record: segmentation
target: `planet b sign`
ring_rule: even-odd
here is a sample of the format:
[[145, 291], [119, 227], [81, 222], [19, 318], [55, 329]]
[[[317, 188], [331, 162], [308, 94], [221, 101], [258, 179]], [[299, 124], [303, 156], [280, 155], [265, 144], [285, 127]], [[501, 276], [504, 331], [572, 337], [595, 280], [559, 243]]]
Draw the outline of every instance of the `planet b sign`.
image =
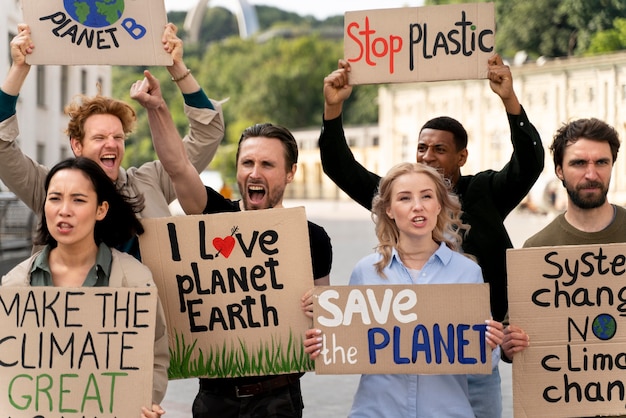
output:
[[32, 39], [35, 46], [34, 52], [26, 57], [29, 64], [68, 65], [171, 65], [173, 58], [162, 49], [161, 38], [167, 19], [163, 0], [23, 0], [24, 21], [30, 26]]

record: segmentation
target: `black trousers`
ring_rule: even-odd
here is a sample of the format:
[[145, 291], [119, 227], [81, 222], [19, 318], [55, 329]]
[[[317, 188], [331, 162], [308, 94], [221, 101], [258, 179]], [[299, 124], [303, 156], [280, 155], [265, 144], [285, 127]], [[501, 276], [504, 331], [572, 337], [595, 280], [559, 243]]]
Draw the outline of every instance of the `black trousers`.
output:
[[193, 418], [302, 418], [303, 405], [299, 379], [297, 382], [253, 396], [239, 397], [224, 394], [224, 391], [217, 388], [201, 388], [194, 401], [192, 409]]

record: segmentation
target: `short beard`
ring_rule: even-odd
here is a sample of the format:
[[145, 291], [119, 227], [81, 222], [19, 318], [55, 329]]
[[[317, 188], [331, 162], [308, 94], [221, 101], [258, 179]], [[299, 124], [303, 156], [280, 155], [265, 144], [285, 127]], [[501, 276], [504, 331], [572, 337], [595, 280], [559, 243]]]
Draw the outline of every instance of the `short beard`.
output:
[[[573, 204], [578, 207], [582, 209], [594, 209], [600, 207], [605, 204], [608, 190], [603, 184], [597, 182], [594, 182], [579, 186], [577, 189], [572, 189], [565, 184], [568, 195]], [[579, 193], [579, 189], [582, 188], [589, 187], [590, 186], [597, 186], [601, 189], [602, 193], [598, 196], [584, 197]]]

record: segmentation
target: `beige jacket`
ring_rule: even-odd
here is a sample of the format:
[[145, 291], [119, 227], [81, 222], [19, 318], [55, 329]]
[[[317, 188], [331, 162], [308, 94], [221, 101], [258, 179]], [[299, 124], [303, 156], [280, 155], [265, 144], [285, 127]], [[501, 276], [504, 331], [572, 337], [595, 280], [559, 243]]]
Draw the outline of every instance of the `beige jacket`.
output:
[[[0, 123], [0, 180], [21, 200], [37, 214], [41, 211], [45, 199], [44, 182], [49, 169], [37, 163], [23, 153], [15, 141], [19, 134], [17, 116], [13, 115]], [[116, 184], [121, 193], [132, 197], [142, 193], [145, 200], [145, 208], [138, 216], [146, 218], [170, 216], [168, 205], [176, 198], [174, 188], [165, 170], [159, 161], [152, 161], [137, 167], [132, 167], [127, 170], [121, 168]], [[215, 109], [197, 108], [185, 105], [185, 112], [190, 123], [190, 130], [184, 141], [187, 154], [194, 167], [200, 172], [205, 169], [215, 155], [220, 142], [224, 135], [224, 123], [221, 105], [219, 102], [211, 101]]]
[[[117, 288], [122, 287], [130, 288], [155, 287], [150, 270], [144, 265], [128, 254], [112, 249], [112, 259], [111, 272], [109, 280], [109, 287]], [[166, 392], [168, 381], [169, 353], [167, 331], [165, 315], [160, 300], [157, 300], [157, 307], [154, 346], [153, 395], [153, 402], [159, 404], [163, 399]], [[38, 252], [19, 264], [2, 277], [1, 286], [30, 286], [30, 273], [32, 264], [39, 253]]]

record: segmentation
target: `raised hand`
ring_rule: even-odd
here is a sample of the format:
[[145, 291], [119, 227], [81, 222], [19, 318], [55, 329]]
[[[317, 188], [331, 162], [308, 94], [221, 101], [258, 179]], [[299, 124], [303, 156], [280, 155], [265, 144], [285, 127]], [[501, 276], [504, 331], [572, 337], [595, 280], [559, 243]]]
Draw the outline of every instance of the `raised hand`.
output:
[[26, 24], [22, 23], [18, 25], [18, 34], [10, 41], [10, 47], [11, 57], [14, 65], [26, 65], [26, 55], [33, 53], [34, 45], [30, 36], [31, 32], [29, 26]]
[[350, 95], [352, 91], [352, 87], [349, 83], [349, 73], [351, 70], [350, 64], [342, 59], [338, 61], [338, 69], [333, 71], [333, 72], [324, 78], [324, 95], [326, 104], [334, 105], [343, 103]]
[[164, 103], [159, 82], [147, 69], [144, 72], [145, 79], [139, 80], [132, 84], [130, 90], [130, 97], [147, 109], [155, 109], [159, 107]]
[[502, 59], [498, 54], [494, 54], [488, 61], [488, 72], [487, 76], [489, 80], [492, 91], [498, 95], [503, 102], [508, 113], [517, 115], [521, 113], [521, 106], [515, 93], [513, 86], [513, 79], [510, 67], [504, 64]]

